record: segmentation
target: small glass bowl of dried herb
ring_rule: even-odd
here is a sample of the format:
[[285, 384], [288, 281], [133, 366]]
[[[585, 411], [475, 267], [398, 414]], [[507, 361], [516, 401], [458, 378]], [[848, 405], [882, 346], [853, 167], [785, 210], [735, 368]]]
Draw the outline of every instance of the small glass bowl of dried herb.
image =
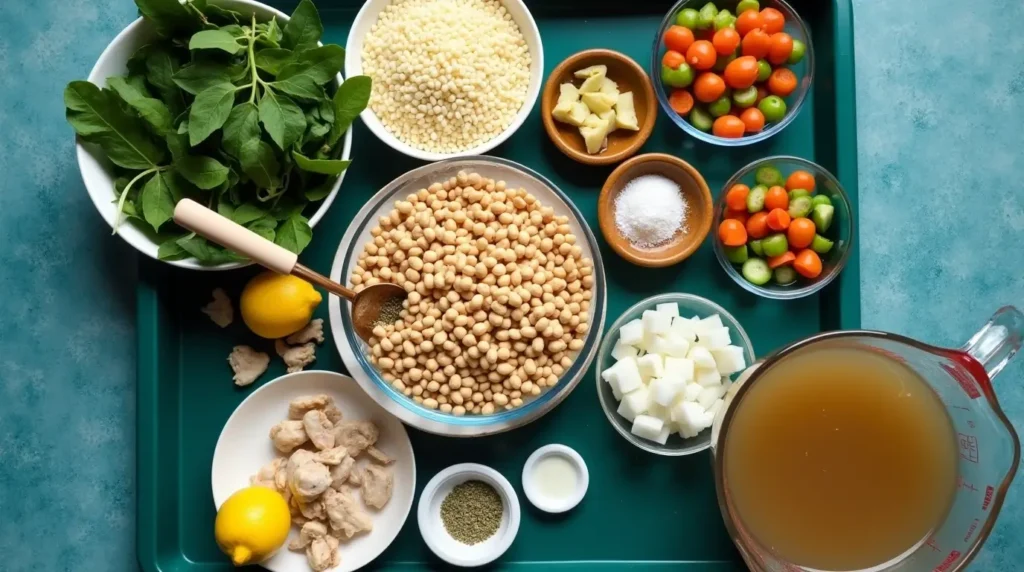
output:
[[467, 463], [452, 466], [440, 472], [426, 485], [420, 499], [417, 517], [420, 531], [427, 546], [440, 558], [453, 565], [466, 567], [479, 566], [493, 561], [501, 556], [512, 543], [518, 531], [520, 520], [520, 505], [515, 491], [507, 479], [495, 470], [482, 465]]

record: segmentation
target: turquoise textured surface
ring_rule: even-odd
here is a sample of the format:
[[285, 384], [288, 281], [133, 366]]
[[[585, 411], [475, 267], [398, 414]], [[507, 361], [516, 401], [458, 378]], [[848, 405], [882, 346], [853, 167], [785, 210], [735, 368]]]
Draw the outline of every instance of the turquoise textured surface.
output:
[[[0, 7], [0, 242], [0, 324], [0, 538], [5, 570], [135, 570], [134, 431], [134, 252], [110, 233], [88, 200], [74, 159], [72, 131], [63, 122], [61, 91], [67, 81], [84, 77], [103, 48], [135, 16], [131, 2], [87, 0], [4, 1]], [[1024, 18], [1024, 5], [1012, 0], [998, 0], [969, 6], [947, 0], [894, 2], [855, 0], [861, 208], [862, 321], [866, 327], [895, 331], [940, 344], [959, 345], [1002, 303], [1024, 304], [1024, 263], [1017, 245], [1024, 242], [1024, 198], [1015, 184], [1014, 160], [1024, 148], [1024, 40], [1012, 25]], [[972, 569], [1011, 570], [1024, 560], [1024, 502], [1019, 481], [1011, 490], [998, 525]], [[1019, 428], [1024, 414], [1024, 360], [1019, 359], [994, 382], [1006, 412]]]

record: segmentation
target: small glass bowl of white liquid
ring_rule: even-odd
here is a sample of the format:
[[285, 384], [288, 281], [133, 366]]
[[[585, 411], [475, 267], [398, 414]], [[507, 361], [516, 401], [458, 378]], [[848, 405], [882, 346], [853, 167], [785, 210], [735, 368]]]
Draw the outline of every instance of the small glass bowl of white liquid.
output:
[[537, 449], [527, 460], [523, 468], [522, 481], [525, 494], [529, 501], [540, 510], [550, 513], [560, 513], [568, 511], [577, 505], [585, 495], [589, 484], [589, 475], [586, 464], [576, 451], [564, 445], [558, 444], [551, 444]]

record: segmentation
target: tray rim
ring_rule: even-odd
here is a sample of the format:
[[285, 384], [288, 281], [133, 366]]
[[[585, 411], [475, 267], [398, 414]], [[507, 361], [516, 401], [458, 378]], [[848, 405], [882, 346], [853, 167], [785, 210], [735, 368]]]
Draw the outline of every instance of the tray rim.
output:
[[[137, 330], [136, 465], [136, 553], [140, 568], [148, 572], [165, 572], [178, 567], [164, 568], [157, 545], [158, 529], [155, 520], [142, 517], [157, 514], [158, 462], [156, 418], [147, 413], [157, 407], [156, 383], [144, 381], [161, 379], [158, 341], [162, 338], [159, 293], [159, 288], [140, 279], [136, 286]], [[834, 48], [835, 106], [836, 176], [859, 209], [857, 128], [856, 123], [856, 88], [852, 0], [832, 0], [834, 15], [832, 26]], [[860, 271], [859, 225], [855, 225], [852, 259], [834, 284], [823, 290], [822, 301], [825, 308], [833, 306], [840, 329], [859, 329], [861, 320]], [[620, 567], [628, 563], [651, 570], [675, 568], [682, 564], [691, 564], [705, 570], [738, 570], [735, 561], [681, 561], [585, 561], [545, 562], [533, 561], [507, 562], [502, 565], [509, 569], [520, 569], [540, 565], [589, 570]], [[419, 570], [422, 565], [414, 562], [398, 562], [387, 565], [389, 570]], [[160, 264], [140, 259], [138, 274], [153, 273], [152, 268], [166, 271]], [[189, 563], [192, 570], [215, 569], [204, 563]], [[842, 291], [857, 291], [857, 296], [841, 296]]]

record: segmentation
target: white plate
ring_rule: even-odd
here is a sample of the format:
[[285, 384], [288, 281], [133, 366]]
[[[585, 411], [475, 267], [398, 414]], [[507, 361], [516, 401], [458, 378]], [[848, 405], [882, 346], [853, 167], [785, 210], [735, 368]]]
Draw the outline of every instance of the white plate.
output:
[[[304, 371], [280, 377], [262, 386], [246, 398], [234, 411], [222, 430], [215, 449], [212, 467], [212, 488], [215, 505], [218, 509], [228, 497], [239, 489], [249, 486], [249, 477], [278, 456], [269, 438], [270, 427], [287, 418], [288, 403], [296, 397], [323, 393], [332, 396], [346, 419], [371, 419], [381, 429], [377, 447], [396, 460], [392, 467], [395, 472], [393, 496], [382, 511], [367, 510], [373, 519], [373, 531], [341, 544], [341, 565], [333, 570], [343, 572], [356, 570], [368, 564], [391, 544], [407, 519], [413, 503], [415, 488], [415, 463], [413, 450], [405, 427], [395, 418], [387, 413], [364, 393], [356, 382], [347, 376], [327, 371]], [[293, 552], [284, 547], [278, 553], [260, 565], [274, 572], [310, 572], [305, 552]], [[297, 537], [298, 528], [293, 526], [288, 541]]]
[[[76, 153], [81, 174], [88, 193], [103, 219], [112, 227], [119, 216], [123, 218], [117, 232], [119, 236], [144, 255], [158, 260], [158, 243], [153, 240], [151, 229], [148, 233], [132, 222], [127, 221], [117, 210], [114, 182], [116, 177], [113, 166], [99, 147], [77, 140]], [[155, 33], [143, 18], [139, 18], [122, 30], [101, 54], [88, 77], [89, 82], [103, 87], [108, 77], [127, 74], [127, 62], [137, 49], [151, 42], [155, 37]], [[248, 15], [255, 14], [262, 22], [275, 16], [282, 27], [289, 20], [289, 16], [270, 6], [251, 0], [214, 0], [210, 3]], [[248, 266], [249, 262], [238, 262], [215, 265], [202, 265], [193, 257], [172, 261], [160, 261], [174, 266], [199, 270], [225, 270]], [[329, 193], [319, 204], [309, 220], [310, 228], [314, 227], [321, 220], [336, 197], [346, 172], [342, 172]], [[349, 129], [344, 136], [343, 150], [340, 159], [350, 159], [353, 129]], [[339, 73], [335, 81], [339, 85], [343, 78]]]
[[[544, 80], [544, 66], [543, 47], [538, 27], [525, 3], [521, 0], [500, 0], [517, 25], [524, 38], [531, 56], [530, 79], [525, 99], [512, 123], [501, 133], [492, 139], [478, 146], [456, 153], [438, 153], [426, 151], [404, 143], [388, 131], [369, 106], [359, 115], [367, 127], [383, 142], [400, 153], [426, 161], [437, 161], [450, 158], [485, 154], [512, 136], [529, 116], [536, 102]], [[346, 44], [345, 78], [363, 74], [362, 61], [362, 47], [365, 36], [376, 23], [380, 14], [393, 0], [366, 0], [357, 15], [349, 32]]]
[[[490, 467], [472, 463], [463, 463], [446, 468], [432, 478], [422, 492], [418, 508], [417, 520], [422, 537], [430, 549], [440, 558], [456, 566], [469, 567], [481, 566], [497, 559], [510, 547], [518, 532], [521, 517], [520, 506], [515, 490], [505, 477]], [[473, 480], [481, 481], [493, 487], [502, 498], [504, 508], [498, 530], [487, 540], [471, 546], [459, 542], [448, 533], [440, 517], [440, 505], [455, 486]]]

